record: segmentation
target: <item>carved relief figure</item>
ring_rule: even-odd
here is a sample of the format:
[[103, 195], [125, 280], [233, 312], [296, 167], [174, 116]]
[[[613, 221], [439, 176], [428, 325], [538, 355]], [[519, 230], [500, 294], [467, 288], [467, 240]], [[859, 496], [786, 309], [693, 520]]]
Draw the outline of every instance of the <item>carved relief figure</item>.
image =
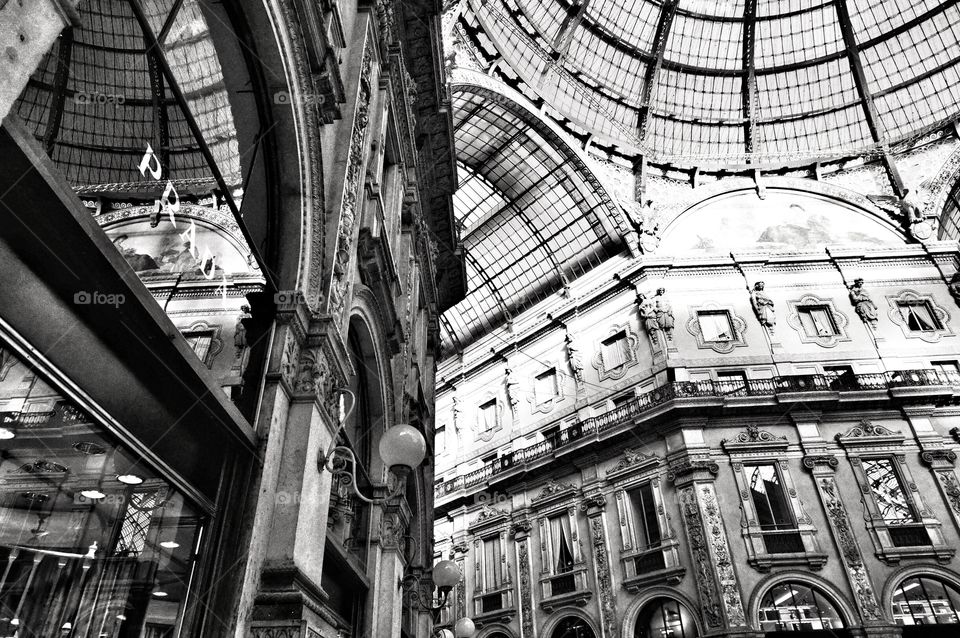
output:
[[776, 320], [774, 303], [764, 291], [765, 285], [763, 281], [759, 281], [755, 283], [753, 291], [751, 293], [751, 303], [755, 313], [760, 323], [772, 332], [776, 325]]
[[461, 416], [461, 408], [459, 404], [459, 400], [457, 396], [452, 396], [452, 415], [453, 423], [455, 431], [459, 431], [462, 423]]
[[877, 307], [868, 293], [864, 290], [863, 286], [864, 280], [861, 278], [857, 278], [849, 289], [849, 298], [861, 320], [872, 328], [877, 328], [878, 314]]
[[668, 340], [672, 341], [675, 321], [671, 305], [665, 295], [665, 288], [657, 288], [655, 302], [655, 306], [657, 321], [660, 328], [665, 333]]
[[511, 409], [512, 416], [516, 419], [517, 413], [517, 407], [519, 403], [519, 383], [511, 368], [506, 368], [504, 381], [507, 398]]
[[249, 305], [245, 304], [241, 306], [241, 312], [236, 321], [234, 337], [235, 349], [235, 362], [234, 367], [239, 369], [242, 376], [246, 367], [248, 350], [247, 331], [242, 320], [252, 318]]
[[573, 372], [575, 380], [577, 384], [578, 390], [581, 389], [584, 383], [583, 370], [584, 369], [582, 356], [575, 342], [575, 334], [569, 331], [565, 335], [566, 348], [570, 365]]

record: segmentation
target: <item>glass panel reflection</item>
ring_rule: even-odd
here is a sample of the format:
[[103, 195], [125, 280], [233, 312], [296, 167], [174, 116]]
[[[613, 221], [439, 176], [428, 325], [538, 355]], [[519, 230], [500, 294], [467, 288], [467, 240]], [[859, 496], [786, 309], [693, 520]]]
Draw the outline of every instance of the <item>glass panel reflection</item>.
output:
[[892, 601], [892, 611], [897, 625], [957, 624], [960, 620], [960, 590], [937, 579], [922, 577], [905, 579], [895, 591]]
[[201, 529], [199, 513], [153, 469], [118, 442], [106, 429], [48, 384], [38, 373], [0, 345], [4, 366], [0, 367], [0, 611], [0, 638], [59, 638], [176, 636], [190, 584]]
[[766, 593], [761, 601], [759, 611], [759, 620], [763, 631], [804, 631], [837, 629], [844, 628], [844, 622], [835, 607], [823, 594], [808, 586], [797, 582], [785, 582], [774, 586]]

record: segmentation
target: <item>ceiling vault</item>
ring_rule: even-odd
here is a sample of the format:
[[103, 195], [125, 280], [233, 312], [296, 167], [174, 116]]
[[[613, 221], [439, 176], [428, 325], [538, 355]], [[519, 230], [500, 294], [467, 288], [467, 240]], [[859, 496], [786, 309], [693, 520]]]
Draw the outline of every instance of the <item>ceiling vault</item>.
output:
[[651, 100], [656, 77], [663, 63], [666, 46], [673, 20], [680, 0], [665, 0], [662, 6], [658, 20], [653, 45], [653, 59], [647, 66], [644, 78], [641, 100], [638, 111], [637, 130], [637, 136], [642, 143], [645, 139]]

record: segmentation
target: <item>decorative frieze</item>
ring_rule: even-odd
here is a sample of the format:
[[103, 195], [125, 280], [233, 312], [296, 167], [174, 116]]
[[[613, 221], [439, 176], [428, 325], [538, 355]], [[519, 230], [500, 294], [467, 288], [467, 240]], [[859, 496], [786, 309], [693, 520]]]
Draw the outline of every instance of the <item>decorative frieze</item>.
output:
[[693, 485], [678, 490], [678, 499], [688, 540], [688, 544], [695, 567], [695, 581], [697, 585], [700, 601], [700, 606], [707, 626], [711, 628], [721, 628], [723, 624], [719, 591], [715, 580], [713, 567], [695, 494]]
[[[521, 638], [535, 638], [534, 625], [533, 594], [531, 582], [532, 567], [529, 552], [529, 534], [530, 526], [529, 521], [521, 521], [527, 525], [525, 530], [521, 529], [524, 538], [518, 538], [516, 530], [514, 533], [517, 538], [517, 555], [518, 579], [520, 594], [520, 612]], [[515, 523], [514, 530], [518, 529]]]
[[603, 635], [607, 638], [615, 638], [618, 634], [617, 628], [618, 624], [615, 600], [612, 583], [612, 579], [604, 525], [604, 517], [601, 510], [590, 516], [591, 535], [594, 552], [594, 562], [596, 581], [598, 589], [598, 601], [603, 622]]
[[367, 148], [367, 134], [371, 93], [371, 81], [372, 55], [369, 43], [365, 43], [362, 58], [355, 114], [347, 155], [341, 208], [334, 255], [333, 278], [330, 293], [330, 313], [336, 316], [343, 310], [349, 278], [348, 269], [353, 249], [352, 244], [358, 217], [357, 209]]
[[694, 480], [701, 479], [712, 480], [719, 472], [719, 464], [708, 458], [697, 458], [685, 457], [670, 463], [667, 477], [670, 481], [678, 484], [682, 484]]

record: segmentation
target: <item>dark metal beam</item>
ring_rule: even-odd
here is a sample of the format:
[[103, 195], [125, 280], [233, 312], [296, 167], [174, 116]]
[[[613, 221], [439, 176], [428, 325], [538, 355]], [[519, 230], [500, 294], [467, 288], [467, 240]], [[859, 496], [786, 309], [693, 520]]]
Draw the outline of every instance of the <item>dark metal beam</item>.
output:
[[[859, 93], [867, 125], [875, 142], [884, 148], [887, 142], [884, 128], [868, 85], [854, 32], [850, 15], [846, 0], [836, 0], [835, 6], [850, 66], [853, 72], [855, 84]], [[896, 167], [895, 160], [884, 150], [881, 156], [891, 186], [898, 197], [904, 197], [906, 190], [903, 181]]]
[[654, 84], [657, 75], [663, 63], [664, 54], [666, 45], [679, 0], [665, 0], [661, 8], [653, 42], [653, 54], [652, 61], [648, 63], [644, 78], [643, 90], [638, 115], [637, 135], [642, 143], [645, 136], [651, 98]]
[[58, 137], [64, 111], [66, 96], [66, 91], [74, 38], [73, 33], [73, 27], [67, 27], [60, 36], [57, 51], [57, 59], [52, 91], [52, 102], [42, 141], [46, 153], [51, 157]]
[[563, 21], [553, 42], [553, 48], [557, 59], [565, 57], [569, 48], [573, 33], [582, 22], [585, 16], [591, 0], [579, 0], [580, 4], [575, 4], [567, 10], [567, 14]]
[[152, 142], [161, 165], [162, 166], [170, 166], [170, 148], [169, 115], [167, 108], [166, 92], [163, 74], [158, 59], [158, 53], [149, 49], [145, 53], [151, 88], [151, 94], [153, 121], [153, 138]]
[[742, 65], [745, 73], [742, 82], [742, 99], [743, 115], [745, 119], [744, 128], [744, 143], [746, 153], [751, 154], [755, 152], [755, 124], [757, 117], [757, 87], [755, 67], [756, 17], [757, 0], [746, 0], [744, 5], [743, 28], [743, 36]]

